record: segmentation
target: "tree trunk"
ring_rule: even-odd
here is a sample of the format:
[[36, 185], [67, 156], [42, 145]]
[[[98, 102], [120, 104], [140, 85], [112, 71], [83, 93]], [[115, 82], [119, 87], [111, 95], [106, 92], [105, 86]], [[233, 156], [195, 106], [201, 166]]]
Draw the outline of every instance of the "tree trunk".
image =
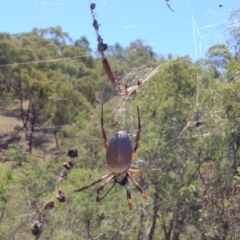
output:
[[151, 240], [153, 240], [154, 233], [156, 226], [157, 219], [158, 215], [159, 205], [158, 206], [159, 200], [159, 196], [157, 192], [155, 190], [154, 199], [153, 210], [152, 221], [152, 225], [150, 230], [149, 237], [148, 239]]

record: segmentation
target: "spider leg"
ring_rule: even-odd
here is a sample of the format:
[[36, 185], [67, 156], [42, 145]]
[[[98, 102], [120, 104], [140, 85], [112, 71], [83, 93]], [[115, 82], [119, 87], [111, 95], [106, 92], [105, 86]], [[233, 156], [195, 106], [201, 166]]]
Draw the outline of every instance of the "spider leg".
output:
[[79, 192], [84, 190], [102, 181], [106, 178], [112, 175], [114, 175], [114, 173], [109, 173], [105, 175], [100, 178], [89, 185], [86, 186], [76, 190], [73, 191], [75, 192]]
[[110, 174], [113, 176], [111, 176], [97, 189], [97, 193], [96, 200], [98, 203], [100, 200], [99, 194], [101, 190], [102, 191], [107, 184], [115, 177], [113, 174], [113, 173]]
[[139, 112], [139, 108], [137, 105], [138, 119], [138, 130], [135, 142], [135, 145], [134, 150], [132, 156], [132, 160], [134, 159], [136, 151], [137, 151], [140, 138], [141, 130], [141, 125]]
[[126, 182], [126, 186], [125, 184], [126, 188], [127, 198], [129, 209], [130, 210], [132, 210], [133, 209], [132, 204], [131, 194], [131, 190], [129, 185], [129, 181], [127, 177]]
[[130, 181], [132, 181], [136, 188], [141, 194], [144, 199], [147, 200], [147, 196], [146, 195], [142, 189], [138, 184], [132, 177], [129, 172], [127, 172], [127, 176]]
[[106, 133], [104, 128], [103, 119], [103, 104], [102, 102], [101, 116], [101, 128], [103, 140], [104, 142], [103, 143], [106, 150], [108, 146], [107, 144], [107, 140]]
[[140, 174], [141, 176], [142, 170], [138, 169], [128, 169], [129, 172], [135, 173], [139, 176]]

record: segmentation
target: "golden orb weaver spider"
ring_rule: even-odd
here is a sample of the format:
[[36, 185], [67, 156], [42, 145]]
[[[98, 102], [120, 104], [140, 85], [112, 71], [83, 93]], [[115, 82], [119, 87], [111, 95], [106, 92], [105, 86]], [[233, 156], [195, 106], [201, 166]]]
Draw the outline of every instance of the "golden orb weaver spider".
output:
[[99, 194], [110, 181], [113, 180], [121, 185], [126, 187], [127, 198], [129, 209], [131, 210], [133, 209], [132, 204], [131, 193], [129, 183], [129, 181], [133, 182], [136, 188], [141, 194], [144, 199], [147, 200], [147, 196], [142, 189], [134, 179], [131, 175], [130, 172], [141, 174], [141, 170], [137, 169], [130, 169], [130, 166], [133, 159], [138, 148], [140, 138], [141, 130], [141, 125], [138, 106], [137, 105], [138, 121], [138, 131], [136, 136], [135, 145], [133, 149], [131, 140], [126, 131], [118, 131], [110, 140], [108, 145], [107, 142], [107, 138], [103, 122], [103, 105], [102, 103], [101, 116], [101, 128], [103, 140], [103, 144], [106, 150], [106, 164], [105, 166], [110, 172], [92, 183], [91, 184], [76, 190], [73, 192], [79, 192], [84, 190], [102, 181], [107, 178], [107, 180], [97, 189], [96, 194], [97, 192], [96, 201], [98, 202], [101, 200]]

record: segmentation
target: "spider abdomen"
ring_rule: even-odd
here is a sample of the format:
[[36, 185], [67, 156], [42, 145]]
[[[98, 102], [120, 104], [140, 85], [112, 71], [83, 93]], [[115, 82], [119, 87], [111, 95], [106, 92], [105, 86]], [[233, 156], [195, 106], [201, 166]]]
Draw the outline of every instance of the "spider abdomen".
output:
[[132, 146], [131, 140], [125, 131], [119, 131], [112, 137], [108, 145], [108, 147], [106, 153], [106, 160], [108, 169], [114, 173], [119, 174], [127, 171], [129, 168], [131, 164], [133, 151]]

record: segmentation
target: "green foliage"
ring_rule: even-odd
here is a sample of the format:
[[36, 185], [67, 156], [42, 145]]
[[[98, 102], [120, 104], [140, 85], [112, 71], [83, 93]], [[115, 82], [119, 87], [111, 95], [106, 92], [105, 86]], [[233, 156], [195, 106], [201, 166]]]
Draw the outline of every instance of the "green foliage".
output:
[[[19, 113], [25, 132], [26, 142], [21, 139], [8, 145], [5, 155], [6, 161], [0, 163], [0, 239], [35, 239], [30, 231], [30, 225], [44, 213], [43, 230], [39, 239], [140, 239], [160, 239], [171, 240], [190, 239], [239, 239], [239, 187], [240, 143], [239, 112], [240, 88], [238, 80], [239, 74], [239, 54], [237, 48], [233, 53], [224, 45], [217, 45], [210, 48], [206, 58], [193, 63], [189, 56], [174, 58], [169, 55], [169, 59], [158, 58], [154, 52], [140, 40], [130, 43], [129, 47], [124, 48], [119, 44], [110, 47], [107, 57], [115, 74], [121, 76], [129, 75], [125, 83], [131, 82], [140, 70], [158, 67], [158, 72], [140, 86], [136, 95], [121, 97], [111, 86], [102, 67], [101, 59], [92, 57], [89, 43], [86, 36], [74, 41], [60, 27], [44, 29], [35, 29], [31, 32], [14, 35], [0, 34], [1, 64], [10, 64], [0, 70], [0, 84], [1, 100], [10, 106], [17, 98], [20, 105], [13, 110]], [[95, 193], [101, 183], [79, 193], [73, 191], [89, 184], [109, 172], [103, 166], [105, 159], [100, 123], [101, 109], [98, 103], [104, 101], [104, 124], [108, 141], [118, 130], [126, 130], [134, 143], [137, 130], [137, 104], [139, 107], [142, 126], [139, 147], [136, 158], [132, 163], [132, 168], [141, 168], [143, 172], [141, 176], [133, 176], [148, 195], [148, 201], [144, 200], [131, 183], [133, 210], [129, 212], [127, 204], [126, 189], [116, 183], [110, 193], [100, 202], [95, 201]], [[67, 148], [77, 148], [79, 157], [72, 159], [73, 167], [64, 178], [60, 176], [63, 171], [62, 163], [71, 160], [66, 157]], [[58, 202], [55, 198], [60, 188], [66, 196], [66, 202]], [[53, 199], [56, 207], [48, 209], [45, 203]], [[103, 196], [112, 187], [110, 182], [99, 195]], [[233, 38], [237, 40], [239, 36], [237, 29], [231, 32]], [[40, 131], [43, 144], [35, 144]], [[0, 112], [7, 115], [7, 111]]]
[[1, 170], [0, 187], [0, 202], [7, 203], [9, 195], [8, 190], [6, 186], [13, 180], [13, 172], [9, 169], [3, 166], [2, 166]]
[[27, 161], [27, 157], [28, 153], [26, 151], [23, 146], [17, 145], [19, 146], [12, 144], [8, 144], [8, 149], [6, 153], [5, 154], [7, 157], [8, 158], [16, 164], [18, 165], [22, 165]]

